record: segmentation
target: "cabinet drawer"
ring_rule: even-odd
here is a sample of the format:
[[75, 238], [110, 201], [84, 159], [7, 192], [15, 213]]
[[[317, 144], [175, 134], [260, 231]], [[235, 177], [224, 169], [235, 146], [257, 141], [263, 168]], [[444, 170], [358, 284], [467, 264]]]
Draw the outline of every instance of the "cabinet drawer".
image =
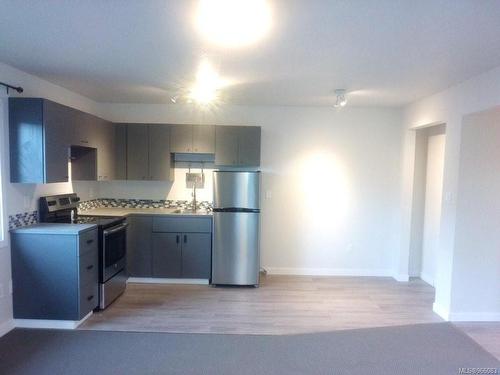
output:
[[211, 233], [212, 222], [210, 217], [206, 218], [182, 217], [163, 217], [159, 218], [153, 218], [153, 232], [178, 232], [187, 233], [191, 232], [204, 233]]
[[91, 230], [81, 233], [79, 237], [79, 256], [81, 256], [86, 253], [92, 251], [97, 252], [98, 246], [98, 232], [97, 228], [92, 230]]
[[80, 285], [85, 285], [91, 283], [98, 283], [98, 251], [90, 251], [82, 255], [79, 259], [79, 281]]
[[87, 314], [98, 306], [98, 285], [96, 281], [95, 283], [91, 283], [84, 285], [80, 285], [80, 297], [79, 316], [81, 320]]

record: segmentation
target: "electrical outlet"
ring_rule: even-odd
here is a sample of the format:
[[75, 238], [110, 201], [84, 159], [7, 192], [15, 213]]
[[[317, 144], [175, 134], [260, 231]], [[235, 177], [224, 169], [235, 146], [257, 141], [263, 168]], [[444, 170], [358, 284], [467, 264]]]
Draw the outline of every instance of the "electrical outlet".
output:
[[265, 195], [265, 199], [271, 199], [272, 197], [272, 191], [268, 190], [266, 190]]
[[12, 295], [13, 293], [13, 289], [12, 280], [9, 280], [9, 294]]

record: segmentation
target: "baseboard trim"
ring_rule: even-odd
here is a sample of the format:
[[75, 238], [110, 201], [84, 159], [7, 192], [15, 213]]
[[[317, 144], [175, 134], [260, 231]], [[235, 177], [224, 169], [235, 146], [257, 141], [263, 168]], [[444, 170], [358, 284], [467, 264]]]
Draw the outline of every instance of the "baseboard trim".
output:
[[393, 277], [396, 281], [401, 282], [408, 282], [410, 277], [409, 276], [408, 274], [396, 274], [398, 275], [393, 275]]
[[448, 320], [455, 322], [500, 322], [500, 313], [488, 312], [468, 312], [466, 313], [450, 313], [449, 315], [450, 319]]
[[4, 336], [6, 334], [15, 328], [15, 324], [14, 319], [10, 319], [0, 324], [0, 337]]
[[420, 277], [421, 281], [422, 280], [431, 286], [434, 286], [434, 279], [429, 275], [425, 273], [421, 273], [419, 277]]
[[93, 313], [92, 311], [79, 321], [65, 320], [54, 320], [32, 319], [14, 319], [15, 327], [20, 328], [27, 328], [50, 329], [75, 329], [91, 316]]
[[209, 279], [186, 279], [178, 278], [180, 279], [174, 278], [147, 278], [133, 277], [129, 277], [126, 283], [134, 283], [157, 284], [178, 284], [201, 285], [209, 285]]
[[348, 269], [326, 268], [302, 268], [280, 267], [270, 267], [264, 266], [268, 274], [275, 275], [289, 275], [312, 276], [354, 276], [377, 277], [392, 277], [393, 275], [390, 269]]
[[443, 319], [446, 321], [449, 321], [450, 319], [450, 315], [449, 311], [442, 306], [434, 302], [433, 305], [433, 311]]

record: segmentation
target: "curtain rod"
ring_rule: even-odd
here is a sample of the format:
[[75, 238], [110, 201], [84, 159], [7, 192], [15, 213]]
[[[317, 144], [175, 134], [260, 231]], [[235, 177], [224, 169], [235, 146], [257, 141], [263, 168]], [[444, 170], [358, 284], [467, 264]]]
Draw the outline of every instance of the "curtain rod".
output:
[[25, 90], [21, 87], [17, 87], [1, 82], [0, 81], [0, 85], [5, 87], [6, 89], [7, 94], [9, 94], [9, 89], [12, 89], [18, 92], [19, 93], [21, 93]]

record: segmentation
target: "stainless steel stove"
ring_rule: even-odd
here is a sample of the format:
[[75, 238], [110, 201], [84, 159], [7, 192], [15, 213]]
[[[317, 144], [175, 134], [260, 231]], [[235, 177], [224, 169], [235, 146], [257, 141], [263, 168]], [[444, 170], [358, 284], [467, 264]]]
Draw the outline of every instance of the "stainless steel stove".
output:
[[99, 234], [99, 283], [100, 285], [99, 308], [104, 309], [125, 291], [127, 277], [126, 264], [127, 225], [125, 218], [117, 217], [79, 216], [77, 212], [79, 197], [74, 193], [60, 195], [41, 197], [39, 201], [39, 222], [77, 224], [93, 224], [97, 225]]

